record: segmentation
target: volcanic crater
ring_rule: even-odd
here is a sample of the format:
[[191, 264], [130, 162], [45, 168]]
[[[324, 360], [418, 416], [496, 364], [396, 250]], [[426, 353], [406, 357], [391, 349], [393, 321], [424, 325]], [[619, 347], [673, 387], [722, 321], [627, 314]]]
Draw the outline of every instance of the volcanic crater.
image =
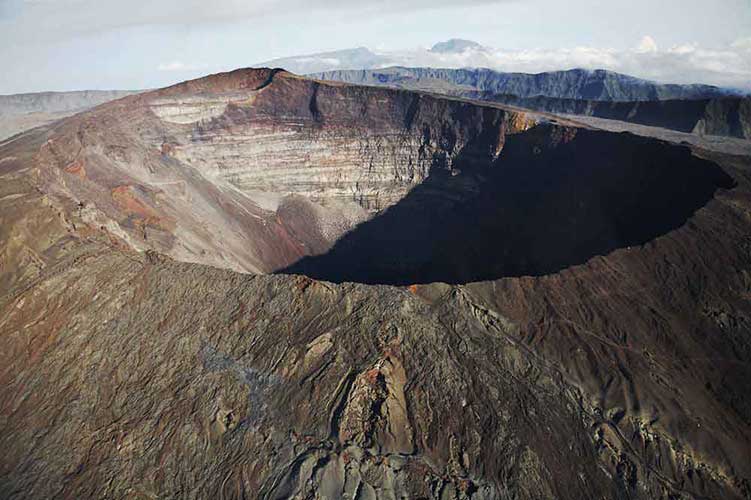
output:
[[690, 149], [627, 134], [614, 134], [589, 130], [563, 129], [544, 124], [507, 138], [502, 152], [493, 160], [484, 161], [461, 151], [455, 156], [451, 171], [435, 167], [427, 178], [391, 207], [347, 233], [324, 255], [306, 257], [280, 272], [305, 275], [326, 281], [402, 285], [436, 282], [456, 284], [509, 277], [549, 275], [620, 248], [642, 245], [683, 225], [721, 189], [731, 189], [736, 182], [715, 164], [692, 155]]
[[[751, 361], [751, 159], [591, 128], [548, 115], [411, 92], [313, 81], [275, 70], [239, 70], [121, 99], [0, 143], [0, 388], [0, 498], [385, 498], [560, 499], [750, 498], [751, 409], [747, 390]], [[415, 286], [406, 287], [327, 283], [289, 272], [328, 280]]]
[[239, 70], [116, 101], [62, 123], [42, 152], [48, 190], [86, 205], [88, 221], [113, 229], [138, 249], [150, 248], [180, 259], [255, 273], [303, 274], [322, 281], [401, 285], [436, 282], [456, 284], [510, 277], [548, 275], [621, 248], [644, 244], [681, 226], [719, 190], [732, 188], [735, 182], [720, 167], [681, 146], [628, 134], [617, 134], [584, 128], [550, 116], [405, 91], [306, 80], [280, 70]]

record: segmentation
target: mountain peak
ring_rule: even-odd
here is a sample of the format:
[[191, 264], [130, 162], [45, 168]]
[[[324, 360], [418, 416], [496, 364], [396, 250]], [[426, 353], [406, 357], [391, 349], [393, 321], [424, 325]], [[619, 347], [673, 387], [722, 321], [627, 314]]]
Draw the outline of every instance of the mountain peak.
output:
[[254, 66], [257, 67], [280, 67], [297, 74], [307, 74], [336, 69], [357, 69], [367, 67], [377, 67], [385, 65], [391, 62], [389, 58], [376, 54], [366, 47], [354, 48], [274, 59]]
[[430, 49], [431, 52], [438, 53], [460, 53], [465, 51], [468, 49], [479, 49], [483, 46], [476, 42], [463, 39], [453, 38], [446, 41], [437, 43]]

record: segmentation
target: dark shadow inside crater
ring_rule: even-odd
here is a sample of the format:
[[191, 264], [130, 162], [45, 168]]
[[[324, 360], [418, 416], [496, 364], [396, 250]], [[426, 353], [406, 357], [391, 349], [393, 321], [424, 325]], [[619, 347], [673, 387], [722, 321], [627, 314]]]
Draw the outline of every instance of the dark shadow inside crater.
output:
[[622, 247], [640, 245], [683, 225], [694, 212], [706, 204], [719, 188], [730, 189], [736, 184], [718, 165], [691, 155], [690, 149], [632, 135], [579, 129], [573, 138], [564, 139], [562, 130], [543, 124], [521, 134], [507, 136], [502, 154], [493, 162], [480, 145], [470, 145], [457, 156], [454, 166], [462, 172], [454, 176], [438, 165], [423, 184], [416, 187], [397, 204], [343, 236], [326, 254], [304, 258], [278, 273], [305, 275], [327, 281], [402, 285], [434, 282], [461, 283], [526, 275], [535, 276], [550, 274]]

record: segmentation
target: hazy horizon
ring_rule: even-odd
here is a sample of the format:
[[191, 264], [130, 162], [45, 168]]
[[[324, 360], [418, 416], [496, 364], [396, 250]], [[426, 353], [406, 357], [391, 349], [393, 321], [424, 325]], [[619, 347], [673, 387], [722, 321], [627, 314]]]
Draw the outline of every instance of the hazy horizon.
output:
[[[0, 76], [0, 94], [48, 91], [154, 88], [212, 73], [252, 66], [267, 61], [365, 46], [378, 55], [413, 65], [455, 67], [480, 66], [502, 71], [540, 72], [575, 68], [606, 69], [661, 82], [696, 83], [751, 89], [751, 7], [746, 0], [719, 0], [707, 11], [705, 2], [669, 0], [656, 5], [646, 0], [605, 6], [593, 0], [582, 0], [564, 5], [548, 0], [473, 0], [458, 4], [442, 0], [384, 1], [375, 6], [362, 1], [316, 0], [312, 2], [268, 0], [245, 2], [218, 0], [207, 6], [195, 0], [132, 1], [126, 5], [112, 0], [0, 0], [0, 62], [6, 70]], [[436, 56], [428, 47], [451, 38], [463, 38], [481, 43], [484, 50]]]

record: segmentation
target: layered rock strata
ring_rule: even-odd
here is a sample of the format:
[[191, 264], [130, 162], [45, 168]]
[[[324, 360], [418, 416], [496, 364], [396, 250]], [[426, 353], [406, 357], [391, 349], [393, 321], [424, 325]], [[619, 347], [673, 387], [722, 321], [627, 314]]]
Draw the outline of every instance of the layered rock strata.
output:
[[527, 129], [536, 122], [531, 116], [498, 108], [482, 108], [462, 101], [438, 99], [413, 93], [323, 84], [276, 70], [250, 70], [225, 74], [119, 100], [73, 118], [52, 128], [38, 156], [46, 189], [57, 198], [81, 205], [81, 213], [94, 225], [108, 228], [138, 249], [152, 248], [182, 259], [252, 272], [266, 272], [287, 266], [300, 257], [326, 251], [344, 232], [398, 201], [435, 170], [451, 172], [460, 153], [464, 168], [486, 170], [502, 149], [506, 136]]

